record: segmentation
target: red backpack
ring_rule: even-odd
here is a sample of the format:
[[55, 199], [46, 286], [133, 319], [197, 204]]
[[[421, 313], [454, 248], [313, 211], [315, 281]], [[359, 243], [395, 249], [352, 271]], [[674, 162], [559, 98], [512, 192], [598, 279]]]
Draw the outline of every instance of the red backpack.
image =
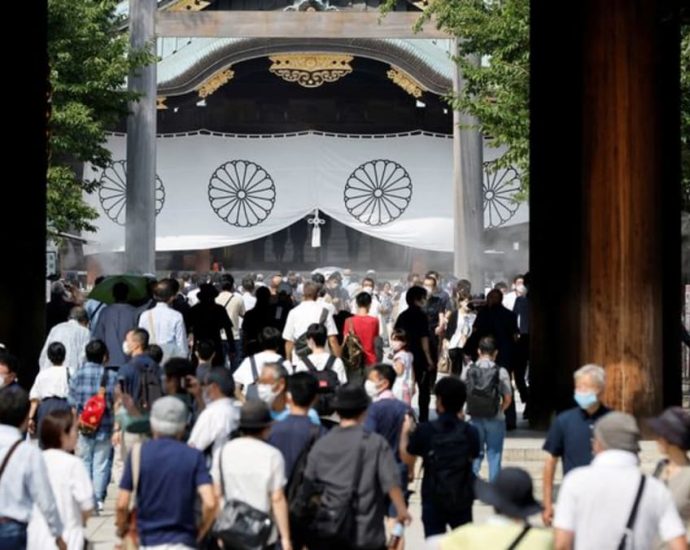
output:
[[107, 409], [106, 394], [107, 380], [108, 372], [105, 366], [97, 393], [88, 399], [79, 417], [79, 429], [82, 434], [88, 436], [93, 436], [99, 428], [103, 418]]

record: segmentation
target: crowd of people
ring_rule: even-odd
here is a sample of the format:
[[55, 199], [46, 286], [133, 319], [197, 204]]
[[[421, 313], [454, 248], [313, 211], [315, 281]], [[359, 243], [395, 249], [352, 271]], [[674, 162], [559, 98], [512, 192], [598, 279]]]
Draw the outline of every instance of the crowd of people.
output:
[[[573, 549], [656, 548], [686, 549], [690, 504], [690, 413], [676, 407], [649, 421], [665, 459], [651, 476], [641, 475], [639, 465], [639, 427], [634, 417], [604, 406], [605, 370], [598, 365], [585, 365], [574, 374], [574, 407], [556, 416], [544, 443], [543, 503], [536, 501], [528, 472], [501, 464], [506, 432], [516, 427], [515, 388], [529, 415], [529, 389], [526, 379], [529, 336], [526, 276], [515, 277], [512, 287], [499, 283], [485, 295], [475, 296], [468, 281], [445, 281], [434, 271], [393, 284], [377, 281], [374, 272], [359, 280], [346, 271], [302, 277], [294, 273], [244, 277], [239, 288], [229, 273], [149, 280], [149, 296], [135, 301], [125, 279], [112, 285], [112, 299], [102, 301], [66, 295], [63, 284], [55, 283], [48, 316], [49, 330], [33, 383], [22, 390], [18, 360], [8, 350], [0, 351], [0, 549], [84, 548], [84, 524], [90, 515], [102, 513], [108, 493], [116, 483], [116, 526], [123, 548], [362, 549], [405, 548], [404, 527], [410, 523], [409, 486], [422, 467], [420, 520], [429, 549], [498, 548]], [[496, 514], [486, 523], [472, 522], [475, 498], [492, 506]], [[556, 500], [553, 482], [560, 459], [565, 477]], [[540, 513], [544, 527], [533, 527], [528, 519]], [[486, 480], [481, 479], [483, 457], [489, 465]]]

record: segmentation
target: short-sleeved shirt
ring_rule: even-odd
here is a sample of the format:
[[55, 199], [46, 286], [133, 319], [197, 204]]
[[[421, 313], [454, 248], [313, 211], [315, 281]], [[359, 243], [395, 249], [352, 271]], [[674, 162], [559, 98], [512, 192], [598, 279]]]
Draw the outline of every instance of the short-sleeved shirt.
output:
[[354, 332], [359, 338], [361, 342], [365, 356], [365, 365], [373, 365], [377, 363], [375, 344], [375, 340], [379, 335], [379, 322], [378, 318], [367, 316], [356, 315], [345, 320], [343, 332], [346, 336], [349, 332], [351, 327]]
[[595, 422], [611, 410], [602, 405], [591, 416], [586, 411], [578, 407], [567, 410], [559, 414], [550, 428], [543, 446], [545, 451], [556, 457], [562, 457], [564, 475], [577, 467], [589, 465], [593, 457], [591, 443]]
[[[283, 340], [291, 342], [295, 342], [305, 333], [311, 324], [319, 323], [322, 317], [325, 308], [328, 312], [324, 322], [328, 336], [338, 336], [338, 331], [333, 316], [325, 305], [311, 300], [306, 300], [289, 312], [282, 334]], [[297, 354], [293, 353], [293, 357], [287, 359], [295, 360]]]
[[[425, 462], [432, 448], [432, 439], [434, 435], [441, 433], [448, 433], [460, 426], [464, 426], [469, 440], [470, 452], [469, 460], [476, 458], [479, 454], [479, 435], [476, 428], [467, 423], [451, 413], [442, 413], [437, 420], [420, 424], [410, 436], [407, 450], [409, 454], [422, 457]], [[421, 494], [423, 499], [428, 499], [432, 497], [432, 492], [431, 481], [427, 475], [427, 469], [425, 466], [422, 484], [422, 489]]]
[[401, 461], [399, 451], [400, 437], [403, 423], [407, 414], [412, 414], [411, 408], [403, 402], [394, 398], [383, 398], [372, 403], [368, 409], [364, 425], [366, 430], [379, 434], [385, 438], [394, 454], [397, 463]]
[[131, 358], [129, 362], [120, 368], [118, 372], [118, 382], [121, 382], [123, 392], [130, 395], [136, 402], [141, 399], [140, 392], [140, 378], [141, 372], [145, 369], [150, 369], [162, 379], [163, 373], [161, 367], [151, 358], [145, 354], [141, 354]]
[[[235, 382], [243, 386], [243, 392], [246, 393], [247, 386], [256, 382], [251, 366], [251, 359], [247, 356], [233, 374], [233, 378]], [[290, 373], [289, 364], [282, 356], [275, 352], [270, 350], [266, 350], [258, 353], [253, 356], [256, 367], [256, 371], [257, 377], [261, 375], [261, 371], [265, 363], [276, 363], [283, 364]]]
[[30, 391], [29, 396], [31, 400], [42, 400], [50, 397], [67, 398], [69, 393], [69, 382], [70, 376], [67, 368], [60, 366], [53, 366], [39, 372]]
[[[454, 530], [441, 538], [438, 545], [439, 550], [482, 550], [510, 548], [512, 544], [521, 534], [525, 527], [508, 518], [493, 517], [484, 524], [466, 524]], [[553, 530], [533, 527], [527, 533], [518, 547], [533, 550], [554, 550], [554, 535]]]
[[[238, 499], [267, 514], [271, 514], [271, 497], [273, 493], [283, 488], [286, 483], [284, 459], [279, 450], [265, 442], [253, 437], [240, 437], [227, 443], [220, 452], [213, 468], [214, 479], [223, 480], [222, 493], [225, 499]], [[276, 541], [276, 533], [275, 528], [269, 543]], [[222, 467], [222, 477], [220, 471]]]
[[[512, 386], [509, 373], [505, 368], [499, 366], [499, 394], [502, 402], [504, 396], [512, 394]], [[481, 368], [492, 368], [496, 365], [493, 361], [479, 359], [475, 364]], [[461, 375], [461, 380], [467, 384], [467, 391], [469, 395], [472, 388], [470, 383], [467, 378], [469, 366], [464, 369]], [[493, 419], [498, 420], [505, 420], [505, 414], [501, 406]]]
[[303, 450], [312, 439], [321, 435], [326, 431], [323, 428], [315, 426], [309, 417], [289, 414], [282, 421], [276, 422], [272, 425], [268, 439], [268, 443], [274, 446], [282, 453], [285, 463], [285, 474], [287, 480], [291, 475], [296, 462]]
[[[70, 389], [69, 402], [71, 406], [76, 407], [78, 416], [80, 415], [89, 399], [98, 393], [104, 372], [104, 366], [96, 363], [86, 362], [70, 380]], [[106, 409], [98, 429], [95, 435], [95, 439], [102, 440], [110, 437], [112, 433], [114, 420], [114, 402], [115, 388], [117, 381], [117, 373], [109, 368], [106, 380]]]
[[[574, 533], [574, 550], [607, 549], [617, 548], [620, 541], [637, 493], [642, 474], [639, 469], [637, 454], [618, 450], [608, 450], [596, 455], [591, 465], [574, 469], [564, 479], [557, 501], [553, 527]], [[632, 547], [639, 549], [653, 548], [656, 539], [666, 542], [674, 538], [686, 535], [686, 530], [667, 488], [657, 479], [647, 476], [633, 528]]]
[[[137, 498], [137, 524], [142, 546], [152, 546], [170, 544], [181, 544], [196, 548], [195, 501], [198, 487], [212, 483], [202, 453], [172, 438], [161, 438], [145, 442], [141, 448], [140, 475]], [[121, 479], [120, 488], [127, 491], [133, 491], [131, 452]]]
[[[330, 353], [325, 352], [321, 353], [312, 353], [308, 355], [308, 359], [309, 359], [317, 371], [322, 371], [325, 367], [331, 355]], [[340, 358], [336, 358], [331, 368], [336, 374], [341, 385], [347, 384], [347, 374], [342, 361]], [[309, 369], [301, 359], [295, 365], [294, 372], [309, 372]]]
[[[358, 548], [379, 548], [385, 545], [384, 516], [386, 509], [384, 496], [395, 487], [400, 487], [400, 478], [393, 454], [387, 442], [379, 434], [369, 433], [365, 439], [362, 425], [345, 428], [337, 426], [317, 441], [309, 455], [305, 476], [325, 484], [326, 490], [344, 500], [350, 495], [354, 485], [358, 494], [357, 525], [357, 532], [354, 546]], [[362, 463], [361, 477], [356, 484], [354, 480], [357, 465], [363, 444], [364, 456]]]
[[405, 331], [407, 336], [408, 349], [413, 355], [413, 365], [416, 373], [427, 369], [428, 363], [422, 347], [421, 341], [423, 337], [429, 337], [429, 326], [426, 314], [418, 306], [411, 306], [400, 314], [395, 324], [395, 329], [401, 329]]

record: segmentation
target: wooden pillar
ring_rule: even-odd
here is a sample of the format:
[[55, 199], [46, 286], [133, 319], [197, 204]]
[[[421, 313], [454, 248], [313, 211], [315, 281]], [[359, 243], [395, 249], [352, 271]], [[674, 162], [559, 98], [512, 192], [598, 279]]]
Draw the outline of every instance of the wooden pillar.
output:
[[[671, 1], [647, 0], [572, 1], [565, 6], [546, 0], [532, 0], [532, 28], [530, 246], [532, 324], [531, 381], [536, 425], [547, 422], [551, 411], [571, 406], [572, 371], [589, 361], [605, 365], [608, 377], [606, 401], [615, 407], [643, 415], [658, 412], [662, 406], [680, 402], [680, 363], [677, 330], [680, 302], [679, 117], [679, 26]], [[554, 64], [553, 51], [559, 51], [558, 62]]]
[[[453, 194], [454, 216], [454, 276], [470, 279], [474, 289], [483, 289], [483, 272], [480, 265], [481, 259], [483, 227], [482, 190], [483, 164], [482, 136], [477, 130], [470, 127], [477, 125], [476, 119], [454, 109], [453, 116]], [[453, 75], [453, 95], [458, 95], [463, 85], [460, 68], [456, 63]], [[457, 53], [457, 38], [452, 42]]]
[[[128, 90], [140, 94], [140, 99], [130, 103], [130, 113], [127, 123], [127, 185], [126, 198], [125, 259], [126, 271], [133, 273], [155, 273], [155, 178], [156, 156], [156, 122], [157, 66], [155, 61], [151, 65], [131, 71], [128, 80]], [[156, 0], [130, 0], [129, 17], [130, 45], [132, 49], [155, 48], [155, 26]]]
[[[28, 391], [38, 370], [38, 358], [45, 336], [46, 286], [46, 166], [47, 158], [46, 141], [48, 74], [46, 39], [46, 0], [32, 3], [32, 23], [22, 30], [23, 36], [34, 45], [20, 56], [9, 56], [7, 70], [26, 86], [22, 91], [22, 103], [25, 107], [20, 117], [6, 116], [6, 133], [12, 138], [7, 140], [5, 154], [8, 159], [22, 159], [22, 180], [5, 186], [3, 200], [4, 214], [0, 223], [0, 238], [3, 254], [3, 268], [0, 277], [0, 342], [21, 360], [19, 381]], [[7, 17], [17, 21], [26, 16], [25, 6], [14, 3], [7, 6]]]

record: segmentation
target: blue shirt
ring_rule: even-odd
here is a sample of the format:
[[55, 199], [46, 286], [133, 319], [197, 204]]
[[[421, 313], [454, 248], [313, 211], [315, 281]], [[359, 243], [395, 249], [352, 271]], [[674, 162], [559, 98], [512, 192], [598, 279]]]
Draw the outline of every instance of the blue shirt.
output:
[[[160, 438], [143, 443], [141, 451], [140, 475], [137, 498], [137, 524], [142, 546], [151, 546], [170, 544], [180, 544], [196, 548], [196, 536], [197, 532], [194, 508], [198, 487], [213, 483], [201, 452], [171, 438]], [[131, 452], [123, 472], [120, 488], [127, 491], [133, 491]]]
[[319, 437], [326, 432], [321, 426], [316, 426], [311, 419], [305, 416], [292, 415], [288, 415], [281, 421], [273, 424], [267, 442], [281, 451], [285, 464], [285, 477], [289, 480], [297, 460], [304, 449], [314, 436]]
[[[272, 410], [271, 411], [271, 416], [274, 421], [279, 422], [283, 421], [290, 416], [290, 411], [288, 406], [283, 411], [278, 413]], [[310, 421], [315, 425], [322, 425], [319, 417], [315, 410], [310, 408], [307, 415]]]
[[[81, 414], [87, 401], [98, 392], [103, 374], [104, 369], [103, 365], [89, 362], [82, 366], [70, 380], [69, 395], [68, 401], [71, 406], [77, 408], [77, 415]], [[97, 440], [103, 440], [109, 438], [113, 430], [114, 417], [113, 410], [115, 387], [117, 380], [117, 374], [110, 369], [107, 376], [105, 400], [106, 398], [106, 410], [101, 421], [101, 423], [95, 435]]]
[[590, 464], [593, 457], [591, 442], [593, 435], [593, 430], [595, 422], [611, 410], [601, 405], [593, 415], [589, 415], [586, 411], [578, 407], [567, 410], [558, 415], [548, 433], [543, 448], [547, 452], [556, 457], [563, 457], [563, 472], [564, 476], [572, 469]]
[[410, 407], [400, 400], [393, 398], [383, 398], [372, 403], [368, 409], [364, 425], [365, 430], [379, 434], [385, 438], [394, 454], [397, 463], [401, 462], [399, 450], [400, 437], [403, 423], [407, 414], [412, 414]]

